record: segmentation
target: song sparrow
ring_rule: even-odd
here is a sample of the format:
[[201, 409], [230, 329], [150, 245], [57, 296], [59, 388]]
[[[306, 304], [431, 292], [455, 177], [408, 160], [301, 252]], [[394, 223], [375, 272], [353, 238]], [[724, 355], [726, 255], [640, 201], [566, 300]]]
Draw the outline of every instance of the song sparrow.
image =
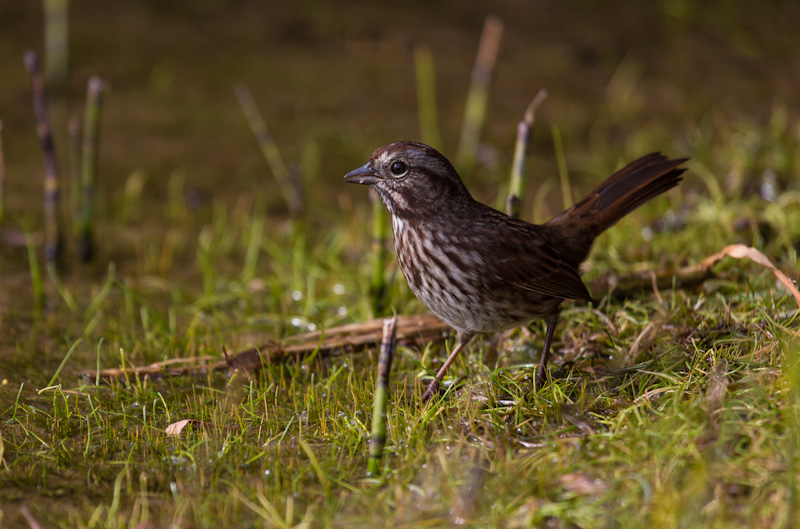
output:
[[677, 167], [687, 159], [669, 160], [658, 152], [644, 156], [618, 171], [572, 207], [542, 225], [531, 224], [505, 214], [474, 200], [449, 161], [432, 147], [416, 142], [394, 142], [378, 148], [367, 163], [346, 175], [344, 181], [373, 186], [392, 215], [394, 242], [400, 267], [411, 289], [421, 302], [457, 332], [457, 344], [422, 397], [426, 401], [438, 388], [439, 382], [458, 354], [476, 333], [501, 331], [524, 324], [535, 318], [542, 318], [546, 324], [545, 342], [535, 381], [538, 387], [545, 381], [545, 370], [561, 302], [566, 299], [592, 300], [579, 274], [579, 268], [597, 236], [640, 205], [677, 185], [685, 169]]

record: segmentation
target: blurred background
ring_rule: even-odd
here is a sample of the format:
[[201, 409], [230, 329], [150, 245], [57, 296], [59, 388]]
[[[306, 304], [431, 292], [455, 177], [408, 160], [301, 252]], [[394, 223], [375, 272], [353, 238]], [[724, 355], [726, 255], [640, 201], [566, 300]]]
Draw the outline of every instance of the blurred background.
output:
[[[618, 163], [657, 149], [672, 155], [692, 155], [699, 137], [711, 141], [719, 123], [741, 120], [765, 123], [777, 116], [793, 125], [800, 101], [798, 60], [800, 7], [796, 2], [749, 2], [665, 0], [655, 2], [523, 1], [473, 2], [421, 1], [386, 2], [306, 0], [291, 2], [224, 1], [112, 2], [86, 0], [69, 4], [69, 70], [62, 92], [51, 91], [51, 116], [58, 151], [65, 161], [67, 118], [82, 115], [88, 77], [98, 74], [106, 83], [99, 156], [99, 209], [110, 208], [131, 174], [136, 173], [144, 184], [145, 207], [154, 215], [163, 201], [171, 174], [182, 173], [186, 190], [199, 204], [207, 197], [231, 197], [244, 193], [261, 194], [276, 214], [284, 207], [271, 175], [234, 95], [235, 85], [248, 85], [287, 164], [302, 176], [309, 202], [335, 213], [337, 195], [366, 195], [341, 185], [341, 175], [364, 161], [375, 147], [397, 139], [419, 139], [414, 51], [426, 47], [433, 56], [443, 153], [452, 157], [456, 148], [470, 76], [485, 17], [495, 13], [505, 25], [482, 137], [481, 165], [468, 183], [484, 201], [495, 200], [506, 177], [519, 118], [538, 89], [547, 88], [549, 96], [537, 114], [530, 165], [531, 185], [557, 173], [551, 131], [553, 123], [561, 130], [570, 175], [595, 182]], [[0, 49], [0, 112], [8, 173], [6, 188], [8, 223], [25, 214], [37, 223], [40, 209], [42, 161], [32, 112], [30, 82], [23, 65], [24, 51], [43, 49], [43, 16], [41, 2], [0, 1], [3, 34]]]
[[[426, 526], [591, 527], [612, 519], [625, 527], [721, 526], [772, 527], [796, 517], [798, 394], [795, 306], [767, 269], [726, 258], [725, 270], [702, 284], [651, 291], [618, 300], [605, 296], [611, 279], [649, 270], [665, 277], [736, 242], [757, 248], [795, 279], [800, 230], [797, 186], [800, 163], [800, 1], [665, 0], [295, 1], [215, 0], [0, 0], [0, 116], [6, 172], [0, 244], [0, 502], [7, 526], [23, 526], [18, 507], [27, 503], [53, 527], [156, 527], [251, 526], [253, 504], [263, 526], [381, 526], [425, 520]], [[540, 222], [564, 208], [563, 189], [578, 197], [623, 164], [658, 149], [671, 157], [691, 156], [684, 182], [605, 234], [582, 269], [601, 310], [568, 304], [554, 344], [555, 364], [588, 375], [529, 394], [530, 361], [540, 350], [543, 326], [501, 338], [501, 370], [491, 370], [495, 345], [470, 346], [484, 360], [468, 368], [468, 389], [438, 412], [417, 405], [420, 365], [430, 366], [444, 349], [422, 343], [400, 348], [391, 374], [400, 391], [392, 401], [393, 448], [386, 480], [363, 480], [375, 352], [330, 357], [323, 353], [272, 363], [248, 381], [224, 366], [218, 375], [123, 380], [105, 386], [91, 370], [199, 357], [222, 361], [222, 354], [384, 315], [424, 312], [396, 269], [381, 204], [371, 208], [366, 188], [343, 184], [343, 174], [363, 164], [376, 147], [394, 140], [423, 140], [418, 92], [420, 58], [430, 58], [435, 87], [435, 146], [455, 162], [469, 87], [485, 21], [492, 15], [504, 25], [473, 169], [461, 173], [478, 200], [503, 208], [519, 119], [541, 88], [550, 93], [536, 113], [520, 217]], [[58, 209], [66, 248], [62, 262], [45, 262], [46, 240], [43, 165], [24, 54], [35, 49], [49, 69], [54, 54], [45, 51], [44, 5], [66, 8], [66, 69], [46, 86], [63, 193]], [[69, 148], [68, 122], [85, 116], [87, 84], [94, 75], [104, 82], [93, 221], [94, 261], [78, 259], [79, 141]], [[238, 87], [247, 86], [283, 159], [304, 194], [304, 212], [293, 216], [235, 94]], [[202, 419], [204, 426], [180, 439], [165, 435], [167, 424], [182, 418]]]

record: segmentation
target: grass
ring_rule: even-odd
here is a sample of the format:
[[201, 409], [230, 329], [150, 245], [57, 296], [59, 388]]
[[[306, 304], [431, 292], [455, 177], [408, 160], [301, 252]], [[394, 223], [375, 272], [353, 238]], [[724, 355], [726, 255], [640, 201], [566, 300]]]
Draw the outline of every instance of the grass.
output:
[[[226, 526], [240, 527], [465, 526], [478, 527], [791, 527], [799, 523], [797, 489], [800, 412], [800, 339], [796, 304], [768, 272], [751, 263], [728, 260], [716, 266], [717, 277], [694, 289], [672, 288], [617, 300], [594, 291], [599, 307], [566, 304], [556, 338], [552, 381], [539, 391], [532, 390], [532, 369], [544, 335], [541, 323], [473, 343], [451, 368], [450, 381], [465, 375], [467, 381], [430, 405], [420, 406], [422, 364], [444, 360], [444, 346], [398, 346], [392, 371], [385, 455], [379, 477], [366, 473], [377, 349], [331, 357], [319, 355], [267, 366], [253, 377], [238, 373], [154, 380], [129, 377], [109, 386], [73, 377], [79, 371], [234, 350], [292, 334], [367, 319], [371, 314], [370, 205], [341, 201], [336, 211], [320, 208], [301, 220], [269, 215], [264, 204], [245, 195], [232, 204], [213, 199], [197, 214], [189, 213], [184, 200], [184, 175], [173, 173], [160, 222], [143, 223], [142, 174], [134, 173], [103, 222], [97, 222], [98, 263], [117, 262], [66, 274], [19, 299], [47, 298], [45, 311], [8, 306], [17, 351], [3, 360], [0, 402], [0, 524], [22, 525], [21, 504], [47, 527]], [[755, 246], [792, 277], [797, 278], [800, 219], [796, 126], [778, 108], [768, 124], [722, 119], [686, 131], [682, 140], [666, 142], [655, 125], [625, 138], [626, 147], [642, 154], [657, 147], [677, 156], [691, 144], [690, 176], [678, 190], [636, 212], [601, 238], [585, 268], [587, 282], [607, 271], [663, 270], [698, 261], [734, 242]], [[620, 102], [603, 109], [591, 132], [592, 156], [583, 166], [597, 172], [610, 172], [622, 149], [609, 144]], [[403, 314], [423, 311], [388, 260], [385, 304]], [[559, 174], [567, 175], [570, 131], [565, 127], [558, 143]], [[197, 421], [178, 436], [166, 434], [166, 426], [184, 418]], [[770, 169], [778, 174], [768, 190], [760, 176]], [[752, 191], [774, 192], [770, 202]], [[39, 271], [33, 251], [30, 271]]]
[[[124, 380], [110, 387], [76, 382], [64, 373], [93, 367], [92, 357], [104, 365], [124, 365], [237, 348], [266, 337], [362, 319], [370, 309], [363, 299], [368, 286], [362, 254], [369, 244], [363, 221], [326, 233], [299, 224], [285, 225], [255, 208], [215, 217], [199, 231], [195, 266], [201, 278], [186, 291], [147, 273], [149, 259], [139, 256], [143, 273], [120, 281], [111, 271], [74, 295], [87, 312], [55, 309], [76, 319], [62, 346], [51, 347], [46, 364], [73, 352], [59, 378], [60, 364], [42, 374], [52, 385], [36, 392], [36, 381], [2, 388], [2, 514], [8, 523], [21, 518], [13, 505], [27, 503], [41, 522], [70, 527], [132, 527], [149, 520], [159, 527], [170, 524], [290, 527], [409, 525], [439, 526], [460, 523], [492, 527], [664, 527], [789, 526], [797, 521], [798, 344], [795, 306], [769, 275], [752, 265], [735, 262], [720, 265], [720, 276], [697, 291], [672, 290], [619, 301], [602, 301], [599, 309], [567, 305], [557, 334], [559, 377], [537, 393], [532, 390], [530, 353], [541, 347], [541, 325], [533, 323], [534, 337], [517, 331], [501, 339], [498, 370], [473, 361], [489, 346], [477, 344], [454, 365], [452, 376], [469, 375], [465, 385], [430, 406], [419, 406], [421, 350], [400, 346], [393, 371], [386, 453], [381, 477], [367, 477], [366, 466], [376, 351], [272, 365], [250, 379], [241, 374], [211, 375], [204, 379]], [[795, 266], [798, 204], [786, 198], [780, 215], [751, 197], [724, 204], [700, 197], [680, 231], [658, 232], [647, 246], [621, 244], [639, 237], [637, 221], [625, 221], [601, 240], [588, 266], [590, 274], [617, 266], [653, 267], [665, 255], [693, 261], [719, 248], [704, 233], [731, 236], [730, 221], [736, 211], [769, 223], [780, 236], [763, 239], [755, 232], [732, 233], [734, 239], [759, 245], [786, 270]], [[389, 293], [392, 305], [402, 312], [421, 310], [399, 279]], [[649, 324], [657, 326], [654, 338], [634, 359], [625, 356]], [[183, 418], [203, 423], [177, 437], [165, 434], [165, 426]], [[163, 256], [165, 270], [164, 279], [176, 264]], [[170, 230], [153, 247], [167, 248]], [[367, 207], [353, 212], [363, 219]]]

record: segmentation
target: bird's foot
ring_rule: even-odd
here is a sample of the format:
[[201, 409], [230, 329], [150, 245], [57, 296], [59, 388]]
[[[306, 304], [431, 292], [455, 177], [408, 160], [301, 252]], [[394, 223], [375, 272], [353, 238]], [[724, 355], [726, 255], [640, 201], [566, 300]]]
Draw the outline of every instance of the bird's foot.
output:
[[547, 380], [546, 369], [539, 367], [536, 374], [534, 382], [534, 388], [537, 390], [541, 389], [545, 384]]
[[440, 384], [438, 379], [434, 378], [422, 396], [421, 400], [423, 404], [428, 401], [435, 394], [439, 392], [439, 386]]

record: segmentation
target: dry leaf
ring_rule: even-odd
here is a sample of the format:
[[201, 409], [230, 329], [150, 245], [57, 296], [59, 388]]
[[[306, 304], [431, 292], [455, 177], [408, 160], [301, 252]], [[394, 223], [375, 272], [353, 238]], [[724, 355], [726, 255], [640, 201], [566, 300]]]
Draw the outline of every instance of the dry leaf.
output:
[[703, 260], [698, 266], [704, 269], [708, 269], [727, 256], [739, 259], [747, 258], [765, 267], [770, 269], [777, 278], [790, 292], [793, 295], [798, 306], [800, 309], [800, 293], [792, 280], [775, 267], [771, 261], [762, 253], [754, 248], [739, 244], [734, 244], [726, 247], [721, 251]]
[[188, 426], [192, 426], [194, 427], [199, 426], [210, 427], [211, 425], [210, 423], [194, 419], [185, 419], [173, 423], [167, 426], [165, 430], [165, 434], [176, 436], [180, 435], [184, 429]]
[[587, 475], [580, 473], [570, 473], [560, 477], [559, 480], [564, 488], [579, 495], [590, 495], [595, 496], [601, 494], [606, 491], [606, 485], [601, 479], [590, 479]]
[[42, 529], [42, 527], [26, 506], [22, 505], [20, 508], [21, 512], [26, 519], [31, 529]]

